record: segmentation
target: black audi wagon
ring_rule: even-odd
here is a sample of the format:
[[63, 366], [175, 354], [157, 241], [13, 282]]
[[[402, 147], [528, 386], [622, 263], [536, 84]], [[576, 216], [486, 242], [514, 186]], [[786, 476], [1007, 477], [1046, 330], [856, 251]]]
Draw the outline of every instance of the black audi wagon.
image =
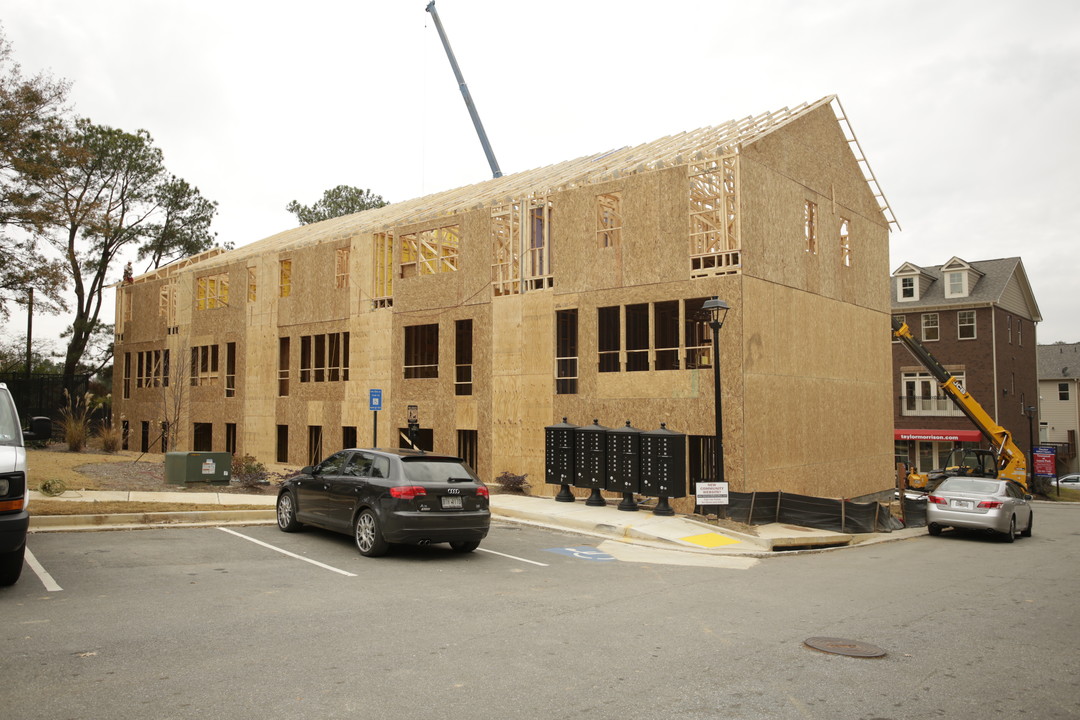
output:
[[294, 532], [306, 524], [353, 536], [361, 554], [371, 557], [386, 554], [391, 544], [422, 544], [447, 542], [457, 552], [471, 552], [477, 548], [490, 528], [489, 490], [463, 460], [456, 457], [403, 449], [345, 449], [314, 466], [308, 466], [282, 483], [277, 500], [277, 524], [282, 531]]

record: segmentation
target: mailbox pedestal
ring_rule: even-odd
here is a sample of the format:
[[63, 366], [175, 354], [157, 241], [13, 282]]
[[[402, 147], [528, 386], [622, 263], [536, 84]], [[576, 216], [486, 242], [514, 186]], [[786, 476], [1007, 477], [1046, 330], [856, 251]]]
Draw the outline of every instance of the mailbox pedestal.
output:
[[591, 489], [590, 497], [586, 501], [587, 506], [606, 506], [606, 502], [600, 492], [606, 487], [607, 477], [607, 434], [610, 429], [600, 425], [595, 419], [592, 425], [577, 428], [575, 432], [575, 464], [576, 476], [574, 486]]
[[562, 487], [554, 500], [561, 502], [574, 502], [575, 498], [568, 486], [575, 481], [575, 450], [574, 439], [577, 426], [567, 423], [565, 416], [562, 423], [551, 426], [545, 427], [545, 482], [549, 484], [557, 484]]
[[633, 497], [634, 493], [640, 492], [640, 482], [639, 467], [641, 430], [632, 427], [628, 419], [624, 428], [612, 429], [607, 432], [608, 490], [622, 493], [623, 497], [617, 508], [624, 511], [637, 511], [638, 507]]
[[653, 514], [666, 516], [675, 515], [668, 502], [668, 498], [680, 498], [686, 496], [685, 462], [685, 435], [666, 429], [666, 424], [662, 423], [660, 429], [641, 433], [641, 463], [640, 476], [641, 494], [660, 498]]

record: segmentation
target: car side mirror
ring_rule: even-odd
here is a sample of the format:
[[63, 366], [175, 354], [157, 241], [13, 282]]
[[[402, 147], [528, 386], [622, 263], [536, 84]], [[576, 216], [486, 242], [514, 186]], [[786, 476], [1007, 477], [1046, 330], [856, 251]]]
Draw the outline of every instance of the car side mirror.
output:
[[52, 420], [48, 417], [32, 417], [30, 420], [30, 426], [28, 431], [23, 433], [24, 441], [46, 441], [51, 439], [52, 435]]
[[306, 474], [310, 475], [314, 474], [315, 470], [314, 466], [304, 466], [300, 471], [301, 474]]
[[1034, 496], [1030, 494], [1025, 494], [1024, 496], [1025, 500], [1029, 500], [1029, 501], [1034, 499]]

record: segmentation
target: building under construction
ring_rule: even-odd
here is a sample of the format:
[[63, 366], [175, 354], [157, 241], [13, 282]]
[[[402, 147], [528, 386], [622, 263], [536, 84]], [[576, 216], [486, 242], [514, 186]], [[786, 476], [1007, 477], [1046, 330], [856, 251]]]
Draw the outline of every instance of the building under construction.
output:
[[[701, 303], [716, 295], [732, 307], [720, 332], [725, 473], [735, 491], [778, 490], [833, 497], [856, 497], [893, 486], [888, 238], [892, 216], [835, 96], [819, 101], [569, 161], [290, 230], [228, 252], [214, 250], [141, 276], [117, 289], [116, 406], [132, 448], [161, 452], [163, 424], [169, 450], [224, 450], [252, 455], [264, 462], [303, 466], [346, 446], [397, 446], [415, 405], [421, 446], [463, 456], [489, 481], [504, 471], [528, 475], [535, 492], [544, 490], [544, 427], [561, 422], [656, 429], [662, 424], [687, 436], [689, 479], [711, 478], [714, 427], [713, 344]], [[382, 390], [382, 411], [368, 409], [371, 389]]]

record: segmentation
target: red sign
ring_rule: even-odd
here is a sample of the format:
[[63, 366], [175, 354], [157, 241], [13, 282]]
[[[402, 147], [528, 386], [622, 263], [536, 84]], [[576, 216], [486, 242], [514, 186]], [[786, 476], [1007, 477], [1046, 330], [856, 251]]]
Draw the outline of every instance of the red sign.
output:
[[1056, 448], [1052, 447], [1037, 446], [1032, 449], [1032, 458], [1034, 474], [1042, 476], [1048, 476], [1052, 477], [1056, 476], [1056, 465], [1055, 458]]
[[927, 429], [894, 429], [894, 440], [936, 441], [971, 442], [978, 442], [982, 440], [982, 434], [976, 430], [949, 430]]

